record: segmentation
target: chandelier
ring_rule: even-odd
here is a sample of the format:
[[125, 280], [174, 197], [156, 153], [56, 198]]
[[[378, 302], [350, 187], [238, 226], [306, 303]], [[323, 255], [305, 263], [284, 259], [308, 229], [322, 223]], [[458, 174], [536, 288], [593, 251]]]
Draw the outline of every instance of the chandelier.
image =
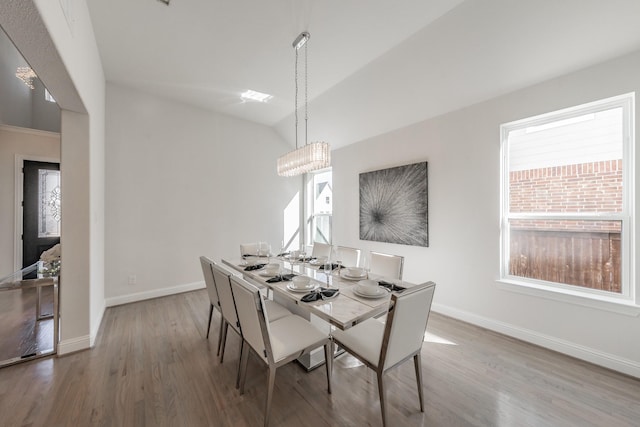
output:
[[[285, 154], [279, 157], [277, 161], [277, 173], [281, 176], [295, 176], [330, 166], [330, 147], [328, 143], [324, 142], [307, 143], [308, 115], [308, 102], [307, 55], [307, 49], [306, 44], [310, 37], [309, 32], [303, 32], [296, 38], [292, 44], [295, 50], [295, 135], [296, 149]], [[305, 60], [305, 142], [303, 147], [298, 148], [298, 51], [304, 46]]]
[[15, 75], [27, 85], [31, 89], [35, 89], [33, 84], [33, 80], [37, 77], [36, 73], [29, 67], [18, 67]]

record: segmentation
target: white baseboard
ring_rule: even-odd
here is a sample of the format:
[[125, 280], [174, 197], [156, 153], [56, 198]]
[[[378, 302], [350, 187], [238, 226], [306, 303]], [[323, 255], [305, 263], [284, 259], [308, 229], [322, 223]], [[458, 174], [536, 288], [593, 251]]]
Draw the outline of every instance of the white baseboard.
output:
[[583, 360], [635, 377], [640, 378], [640, 363], [577, 344], [551, 336], [546, 335], [530, 330], [513, 326], [509, 324], [443, 305], [434, 303], [432, 307], [432, 311], [488, 329], [496, 332], [528, 342]]
[[171, 295], [191, 291], [205, 288], [205, 281], [200, 281], [171, 287], [151, 290], [113, 297], [105, 299], [106, 307], [110, 307], [149, 299]]
[[71, 353], [83, 350], [89, 349], [91, 346], [91, 340], [89, 335], [84, 335], [86, 336], [76, 337], [71, 339], [65, 340], [60, 341], [57, 347], [57, 354], [60, 356]]
[[102, 320], [106, 309], [106, 307], [103, 300], [103, 304], [100, 310], [100, 313], [94, 324], [90, 333], [90, 345], [92, 348], [95, 344], [95, 341], [99, 330], [101, 325]]

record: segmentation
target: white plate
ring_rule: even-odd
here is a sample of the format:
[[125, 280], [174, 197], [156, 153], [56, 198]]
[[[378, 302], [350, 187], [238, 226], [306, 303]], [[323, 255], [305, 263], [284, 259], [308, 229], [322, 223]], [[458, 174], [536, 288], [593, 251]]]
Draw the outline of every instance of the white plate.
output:
[[366, 272], [361, 276], [351, 276], [346, 273], [346, 271], [342, 270], [340, 272], [340, 276], [345, 279], [348, 280], [358, 281], [366, 278]]
[[320, 287], [316, 284], [312, 284], [308, 287], [303, 289], [293, 286], [293, 283], [289, 283], [286, 288], [293, 292], [302, 292], [307, 293], [312, 291]]
[[355, 286], [353, 290], [353, 291], [355, 295], [365, 298], [375, 299], [383, 297], [389, 294], [389, 292], [384, 288], [378, 288], [378, 292], [375, 294], [367, 294], [359, 292], [357, 288]]

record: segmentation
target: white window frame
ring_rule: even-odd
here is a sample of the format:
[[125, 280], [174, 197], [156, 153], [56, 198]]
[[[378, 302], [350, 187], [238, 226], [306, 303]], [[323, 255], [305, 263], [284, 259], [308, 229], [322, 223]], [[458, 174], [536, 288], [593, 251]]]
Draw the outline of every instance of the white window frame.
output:
[[[321, 173], [330, 172], [332, 173], [332, 168], [330, 167], [310, 172], [305, 175], [305, 180], [304, 184], [305, 188], [304, 197], [304, 216], [305, 220], [302, 222], [305, 224], [304, 229], [304, 239], [305, 245], [311, 247], [314, 243], [313, 239], [314, 233], [313, 229], [315, 216], [314, 207], [314, 199], [315, 195], [314, 186], [314, 176]], [[322, 214], [322, 216], [328, 216], [332, 222], [333, 214]], [[329, 236], [329, 244], [332, 244], [333, 236]], [[333, 223], [331, 229], [333, 234]]]
[[[635, 225], [634, 221], [635, 191], [634, 150], [635, 92], [621, 95], [500, 125], [501, 145], [501, 187], [500, 191], [501, 217], [500, 274], [498, 283], [505, 289], [617, 312], [633, 315], [640, 315], [640, 306], [637, 301], [638, 291], [635, 281], [634, 245]], [[524, 128], [544, 125], [549, 123], [613, 108], [623, 108], [623, 203], [622, 212], [613, 214], [583, 213], [557, 213], [544, 215], [544, 219], [579, 219], [620, 221], [622, 225], [621, 238], [621, 282], [622, 292], [618, 294], [610, 292], [509, 275], [509, 250], [510, 246], [509, 219], [540, 218], [542, 214], [510, 214], [509, 209], [509, 150], [508, 137], [510, 132]]]

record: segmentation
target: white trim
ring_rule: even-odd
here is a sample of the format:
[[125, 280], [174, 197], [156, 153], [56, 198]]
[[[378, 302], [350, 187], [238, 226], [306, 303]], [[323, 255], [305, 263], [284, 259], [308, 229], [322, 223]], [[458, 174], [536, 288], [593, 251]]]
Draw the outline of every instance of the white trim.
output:
[[551, 336], [542, 334], [531, 330], [518, 327], [506, 323], [440, 304], [434, 303], [432, 307], [432, 311], [490, 330], [530, 343], [580, 359], [619, 372], [635, 377], [640, 379], [640, 363], [574, 343]]
[[108, 298], [105, 301], [106, 307], [110, 307], [160, 297], [162, 297], [205, 288], [205, 281], [198, 281], [200, 282], [195, 282], [171, 287], [151, 290], [124, 295]]
[[26, 128], [8, 125], [0, 124], [0, 131], [5, 131], [19, 133], [34, 135], [39, 136], [49, 136], [47, 137], [55, 136], [60, 137], [61, 134], [59, 132], [55, 132]]
[[[499, 265], [501, 288], [581, 305], [636, 316], [640, 307], [640, 284], [636, 284], [635, 245], [635, 182], [634, 151], [635, 91], [624, 94], [502, 124], [500, 128], [500, 243]], [[509, 147], [508, 140], [509, 132], [529, 126], [543, 125], [577, 115], [601, 111], [612, 108], [622, 108], [624, 112], [623, 117], [623, 208], [621, 213], [612, 214], [582, 213], [525, 213], [509, 213]], [[587, 288], [578, 289], [563, 284], [517, 277], [509, 275], [509, 252], [510, 244], [509, 219], [527, 218], [597, 220], [620, 221], [622, 225], [621, 242], [621, 294], [616, 295]], [[525, 291], [524, 287], [530, 287], [530, 291]]]
[[[23, 174], [22, 170], [24, 166], [24, 161], [31, 161], [55, 163], [60, 164], [60, 158], [47, 157], [25, 154], [15, 154], [14, 179], [14, 271], [22, 270], [22, 246], [23, 218], [22, 204], [23, 198]], [[9, 127], [0, 124], [0, 131], [4, 127]], [[57, 135], [48, 131], [46, 134]], [[14, 128], [18, 130], [23, 128]], [[27, 134], [32, 132], [23, 132]]]
[[58, 356], [60, 356], [84, 350], [91, 348], [89, 335], [85, 335], [67, 340], [63, 340], [58, 344], [57, 351]]
[[640, 305], [635, 304], [629, 300], [601, 295], [590, 297], [588, 293], [555, 287], [536, 285], [530, 283], [524, 284], [519, 280], [500, 279], [496, 281], [497, 287], [504, 290], [543, 298], [602, 310], [624, 315], [636, 317], [640, 316]]
[[90, 347], [94, 347], [97, 336], [98, 333], [103, 319], [106, 308], [105, 304], [103, 303], [100, 310], [100, 314], [95, 324], [90, 333]]

